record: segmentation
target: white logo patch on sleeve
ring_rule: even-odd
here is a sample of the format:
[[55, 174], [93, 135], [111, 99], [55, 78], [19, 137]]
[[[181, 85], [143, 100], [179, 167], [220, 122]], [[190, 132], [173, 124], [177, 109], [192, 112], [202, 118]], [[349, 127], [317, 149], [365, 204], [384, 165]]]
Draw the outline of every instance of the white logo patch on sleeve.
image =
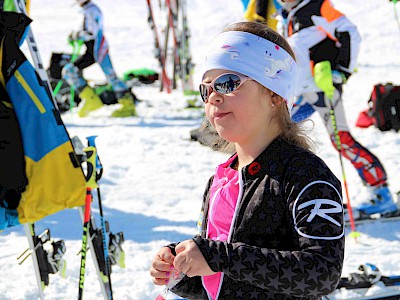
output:
[[[324, 181], [314, 181], [303, 188], [297, 197], [294, 204], [292, 213], [296, 231], [301, 235], [308, 238], [319, 239], [332, 240], [341, 238], [344, 234], [344, 226], [338, 221], [343, 220], [342, 216], [343, 214], [342, 199], [340, 194], [334, 186], [328, 182]], [[315, 185], [320, 185], [321, 189], [325, 188], [327, 192], [321, 190], [320, 197], [312, 199], [312, 195], [315, 194], [316, 189]], [[340, 202], [329, 199], [328, 198], [332, 197], [332, 193], [338, 196]], [[299, 204], [301, 197], [311, 199]], [[298, 226], [300, 221], [299, 218], [302, 218], [300, 227]], [[302, 219], [306, 217], [308, 218], [306, 220]]]

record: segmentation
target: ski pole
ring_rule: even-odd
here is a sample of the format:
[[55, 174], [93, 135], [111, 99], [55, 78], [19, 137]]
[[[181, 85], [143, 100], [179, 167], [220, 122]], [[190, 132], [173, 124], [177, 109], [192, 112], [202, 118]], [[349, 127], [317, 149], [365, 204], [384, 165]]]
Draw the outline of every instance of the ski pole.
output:
[[[109, 294], [109, 299], [112, 300], [113, 298], [112, 288], [111, 281], [111, 268], [108, 250], [106, 238], [106, 228], [103, 211], [101, 198], [100, 189], [99, 185], [97, 185], [97, 192], [99, 209], [101, 225], [102, 238], [104, 254], [104, 257], [106, 265], [106, 274], [105, 274], [108, 278], [110, 287]], [[96, 153], [96, 183], [102, 177], [103, 167], [99, 158], [97, 150]], [[98, 136], [87, 136], [88, 145], [96, 148], [95, 139]]]
[[356, 230], [348, 189], [345, 171], [343, 163], [342, 152], [342, 147], [338, 130], [334, 108], [332, 101], [335, 89], [333, 85], [331, 66], [329, 61], [324, 61], [317, 63], [314, 67], [314, 76], [316, 84], [325, 94], [329, 98], [330, 110], [330, 116], [334, 132], [335, 141], [339, 154], [339, 159], [342, 172], [343, 179], [343, 183], [347, 199], [347, 203], [348, 209], [351, 228], [352, 232], [350, 235], [356, 239], [360, 234]]
[[[53, 96], [51, 91], [52, 91], [50, 82], [46, 71], [43, 67], [44, 65], [42, 61], [41, 57], [31, 26], [27, 26], [27, 36], [26, 40], [35, 68], [35, 69], [41, 80], [44, 84], [44, 88], [53, 102], [56, 109], [58, 109], [58, 105]], [[21, 0], [14, 0], [14, 4], [16, 9], [16, 12], [27, 15], [27, 8], [25, 5], [25, 1]]]
[[87, 244], [89, 236], [90, 217], [90, 213], [92, 197], [91, 191], [93, 188], [97, 188], [96, 177], [96, 147], [90, 146], [84, 149], [87, 156], [87, 163], [86, 186], [86, 196], [84, 216], [83, 229], [82, 241], [81, 260], [80, 268], [79, 287], [79, 291], [78, 298], [79, 300], [83, 299], [84, 284], [85, 276], [86, 258], [87, 252]]

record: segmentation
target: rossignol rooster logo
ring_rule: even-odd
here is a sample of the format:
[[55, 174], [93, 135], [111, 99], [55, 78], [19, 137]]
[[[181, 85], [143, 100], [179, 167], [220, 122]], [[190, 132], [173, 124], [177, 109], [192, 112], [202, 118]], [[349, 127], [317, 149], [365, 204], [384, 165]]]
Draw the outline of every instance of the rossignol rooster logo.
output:
[[[341, 199], [341, 196], [334, 186], [328, 182], [322, 181], [314, 181], [306, 186], [299, 194], [294, 204], [292, 213], [296, 231], [301, 235], [308, 238], [332, 240], [341, 238], [344, 234], [343, 217], [343, 208], [341, 203], [328, 198], [337, 198]], [[321, 196], [317, 198], [311, 198], [317, 188], [321, 189]], [[311, 200], [301, 202], [301, 199], [306, 199], [308, 198]]]
[[252, 175], [254, 175], [258, 173], [261, 169], [261, 165], [257, 162], [252, 162], [254, 163], [251, 163], [248, 169], [248, 172]]

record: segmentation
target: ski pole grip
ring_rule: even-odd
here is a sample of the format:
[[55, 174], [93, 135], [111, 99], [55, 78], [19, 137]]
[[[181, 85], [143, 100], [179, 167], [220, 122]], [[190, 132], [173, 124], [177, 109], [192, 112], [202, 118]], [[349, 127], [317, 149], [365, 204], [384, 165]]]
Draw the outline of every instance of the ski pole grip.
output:
[[86, 184], [87, 187], [92, 189], [97, 188], [96, 175], [96, 148], [92, 146], [88, 146], [90, 147], [83, 148], [87, 156], [87, 162], [86, 160], [87, 165]]
[[334, 94], [335, 88], [333, 85], [332, 73], [331, 66], [329, 61], [324, 61], [317, 63], [314, 67], [314, 79], [316, 84], [325, 94], [331, 101], [332, 99]]

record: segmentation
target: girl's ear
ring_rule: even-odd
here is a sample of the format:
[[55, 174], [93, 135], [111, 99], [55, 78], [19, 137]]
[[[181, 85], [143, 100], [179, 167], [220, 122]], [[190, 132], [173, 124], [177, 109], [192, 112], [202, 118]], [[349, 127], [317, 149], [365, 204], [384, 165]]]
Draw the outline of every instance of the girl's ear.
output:
[[275, 93], [271, 91], [270, 90], [271, 96], [271, 105], [274, 106], [279, 106], [283, 101], [284, 103], [284, 99], [282, 97]]

